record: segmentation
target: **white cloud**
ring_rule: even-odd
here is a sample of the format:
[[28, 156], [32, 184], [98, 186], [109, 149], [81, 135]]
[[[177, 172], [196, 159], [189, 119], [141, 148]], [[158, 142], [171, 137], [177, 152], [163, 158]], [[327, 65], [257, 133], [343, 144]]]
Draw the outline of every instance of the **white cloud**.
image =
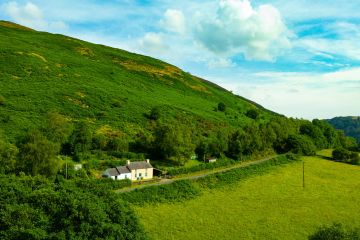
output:
[[247, 79], [255, 79], [258, 81], [252, 82], [247, 80], [240, 82], [234, 82], [230, 80], [227, 84], [234, 92], [261, 104], [265, 107], [288, 116], [311, 119], [316, 118], [331, 118], [337, 116], [360, 115], [358, 104], [360, 100], [360, 68], [352, 68], [326, 73], [280, 72], [260, 72], [246, 76]]
[[167, 9], [165, 13], [164, 12], [164, 17], [160, 22], [163, 27], [168, 31], [177, 33], [181, 34], [185, 33], [186, 27], [185, 28], [186, 23], [185, 22], [185, 18], [182, 12], [178, 10], [172, 9]]
[[278, 10], [271, 5], [261, 5], [256, 9], [253, 8], [249, 0], [221, 0], [215, 17], [204, 15], [198, 16], [194, 29], [194, 36], [201, 44], [211, 51], [219, 55], [232, 56], [241, 53], [243, 53], [247, 59], [272, 61], [285, 50], [291, 47], [289, 39], [290, 34], [286, 27]]
[[163, 38], [162, 34], [158, 33], [148, 32], [150, 33], [146, 33], [144, 37], [143, 37], [139, 40], [139, 44], [140, 46], [142, 51], [146, 53], [153, 54], [157, 56], [166, 53], [169, 47], [166, 43], [165, 44]]
[[6, 13], [12, 20], [19, 24], [24, 25], [28, 27], [34, 28], [37, 30], [66, 30], [67, 26], [64, 22], [60, 21], [48, 21], [44, 18], [42, 10], [36, 5], [28, 1], [25, 5], [20, 5], [16, 2], [9, 2], [3, 5], [3, 6]]

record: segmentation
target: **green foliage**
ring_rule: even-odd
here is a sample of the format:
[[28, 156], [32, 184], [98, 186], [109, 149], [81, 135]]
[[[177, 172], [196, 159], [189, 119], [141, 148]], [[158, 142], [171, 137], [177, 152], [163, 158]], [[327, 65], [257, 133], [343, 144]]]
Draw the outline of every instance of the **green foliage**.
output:
[[306, 135], [312, 139], [314, 144], [316, 145], [317, 149], [323, 149], [328, 147], [327, 141], [323, 133], [320, 128], [310, 122], [305, 122], [307, 123], [303, 123], [300, 127], [300, 134]]
[[346, 230], [342, 225], [338, 223], [334, 223], [333, 225], [329, 226], [324, 226], [318, 229], [314, 234], [309, 237], [309, 240], [360, 240], [360, 231], [352, 230]]
[[337, 148], [332, 152], [332, 156], [334, 160], [355, 165], [360, 165], [360, 158], [359, 153], [355, 152], [352, 152], [344, 148]]
[[125, 193], [121, 193], [120, 198], [130, 203], [138, 205], [164, 203], [181, 201], [188, 200], [194, 198], [200, 194], [199, 190], [188, 180], [180, 180], [171, 184], [165, 185], [147, 187], [142, 189], [137, 189], [131, 192]]
[[48, 114], [46, 127], [44, 130], [48, 139], [51, 141], [62, 144], [64, 144], [67, 140], [71, 134], [73, 130], [73, 124], [64, 116], [60, 114], [55, 112], [52, 112]]
[[109, 191], [101, 190], [108, 185], [103, 183], [98, 185], [94, 182], [90, 183], [83, 181], [79, 182], [69, 181], [57, 181], [57, 183], [53, 183], [41, 177], [24, 177], [6, 176], [0, 175], [0, 239], [125, 239], [146, 239], [146, 235], [143, 230], [139, 225], [136, 217], [133, 212], [126, 203], [117, 198], [114, 194]]
[[189, 128], [185, 126], [180, 125], [160, 124], [155, 128], [155, 136], [154, 145], [156, 153], [162, 157], [166, 159], [170, 159], [182, 165], [188, 160], [189, 160], [191, 156], [194, 152], [195, 148], [194, 144], [192, 142], [192, 134]]
[[57, 155], [59, 151], [59, 145], [54, 143], [50, 141], [40, 132], [35, 130], [36, 131], [31, 131], [27, 134], [22, 142], [19, 147], [19, 160], [18, 164], [20, 168], [26, 173], [30, 174], [34, 176], [38, 174], [50, 177], [55, 175], [59, 169], [61, 163]]
[[160, 108], [158, 107], [153, 107], [151, 110], [150, 114], [149, 115], [149, 119], [154, 120], [158, 120], [161, 116]]
[[286, 145], [287, 143], [287, 149], [288, 149], [294, 153], [298, 154], [302, 154], [308, 156], [315, 155], [316, 151], [316, 148], [313, 142], [309, 137], [302, 135], [290, 135], [287, 140]]
[[360, 145], [360, 117], [335, 117], [335, 118], [327, 120], [330, 124], [336, 128], [336, 129], [343, 130], [347, 136], [350, 136], [355, 138]]
[[0, 134], [0, 174], [9, 173], [10, 173], [14, 172], [16, 168], [17, 168], [16, 163], [18, 152], [18, 148], [14, 145], [12, 144], [7, 142], [6, 140], [2, 138], [1, 133]]
[[251, 109], [247, 111], [245, 115], [250, 118], [256, 120], [259, 116], [259, 112], [255, 109]]
[[218, 103], [218, 108], [217, 106], [218, 111], [223, 112], [227, 111], [226, 110], [226, 106], [223, 102], [219, 102], [221, 103]]
[[0, 107], [3, 106], [5, 106], [6, 102], [6, 100], [4, 96], [0, 95]]
[[79, 122], [75, 127], [74, 131], [70, 137], [69, 145], [71, 148], [71, 153], [74, 157], [76, 160], [80, 160], [84, 158], [89, 152], [91, 146], [92, 140], [92, 133], [90, 129], [88, 124], [84, 122]]

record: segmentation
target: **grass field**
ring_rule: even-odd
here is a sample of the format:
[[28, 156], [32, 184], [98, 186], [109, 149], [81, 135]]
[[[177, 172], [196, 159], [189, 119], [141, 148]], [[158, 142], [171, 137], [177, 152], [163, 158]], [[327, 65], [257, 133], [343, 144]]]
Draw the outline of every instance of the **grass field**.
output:
[[305, 157], [305, 190], [302, 186], [302, 162], [296, 163], [278, 168], [270, 173], [260, 176], [256, 176], [227, 187], [206, 192], [196, 199], [180, 203], [171, 204], [149, 205], [135, 208], [142, 223], [153, 239], [305, 239], [321, 225], [339, 221], [346, 226], [360, 227], [360, 167], [333, 162], [313, 157]]

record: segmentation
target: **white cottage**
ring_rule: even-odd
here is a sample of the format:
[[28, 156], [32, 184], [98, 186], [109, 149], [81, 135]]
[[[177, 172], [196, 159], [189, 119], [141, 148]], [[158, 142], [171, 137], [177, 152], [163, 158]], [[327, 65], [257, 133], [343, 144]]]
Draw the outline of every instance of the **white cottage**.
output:
[[140, 161], [130, 162], [128, 159], [126, 166], [123, 166], [112, 168], [107, 169], [103, 174], [104, 177], [108, 177], [117, 180], [127, 179], [134, 180], [150, 179], [153, 178], [153, 168], [148, 159], [144, 161]]

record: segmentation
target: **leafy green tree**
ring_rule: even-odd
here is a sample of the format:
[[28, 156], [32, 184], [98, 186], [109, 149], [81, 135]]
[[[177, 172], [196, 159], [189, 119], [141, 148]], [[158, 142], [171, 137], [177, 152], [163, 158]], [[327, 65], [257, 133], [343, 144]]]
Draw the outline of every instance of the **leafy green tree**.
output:
[[218, 104], [218, 109], [217, 107], [218, 111], [225, 112], [226, 108], [226, 107], [225, 103], [221, 102], [219, 103]]
[[310, 137], [311, 138], [318, 149], [322, 149], [327, 147], [328, 145], [327, 141], [322, 132], [320, 128], [310, 122], [306, 122], [300, 126], [300, 134], [306, 135]]
[[161, 116], [161, 112], [159, 107], [153, 107], [150, 112], [149, 117], [149, 119], [157, 121], [155, 120], [158, 120]]
[[192, 142], [192, 134], [189, 128], [180, 124], [159, 124], [155, 130], [155, 135], [154, 144], [155, 150], [161, 157], [166, 159], [170, 159], [180, 164], [184, 164], [188, 160], [189, 160], [191, 156], [194, 152], [195, 148], [194, 144]]
[[311, 155], [315, 155], [316, 151], [316, 148], [314, 144], [310, 138], [306, 136], [302, 135], [290, 135], [287, 140], [287, 150], [297, 154], [301, 154], [309, 156]]
[[9, 173], [14, 172], [17, 166], [16, 165], [16, 160], [18, 152], [18, 148], [14, 145], [9, 143], [4, 139], [1, 137], [1, 133], [0, 135], [0, 173]]
[[224, 128], [225, 129], [219, 129], [211, 134], [209, 138], [208, 147], [208, 151], [209, 155], [219, 157], [223, 154], [228, 150], [228, 142], [229, 134], [228, 130]]
[[32, 175], [36, 175], [38, 174], [50, 177], [56, 174], [60, 167], [61, 163], [57, 155], [59, 152], [59, 145], [52, 142], [47, 139], [42, 133], [37, 130], [33, 130], [35, 131], [30, 131], [23, 141], [20, 145], [19, 150], [19, 162], [24, 172]]
[[73, 125], [69, 119], [64, 116], [60, 114], [55, 112], [52, 112], [48, 114], [46, 127], [44, 130], [48, 139], [56, 143], [63, 144], [67, 141], [73, 130]]
[[259, 112], [255, 109], [251, 109], [247, 111], [245, 115], [250, 118], [256, 120], [259, 116]]
[[92, 133], [90, 129], [88, 124], [85, 122], [78, 122], [80, 123], [76, 124], [75, 128], [70, 138], [69, 144], [71, 148], [71, 154], [74, 156], [75, 160], [80, 160], [84, 158], [88, 153], [91, 147], [92, 139]]

